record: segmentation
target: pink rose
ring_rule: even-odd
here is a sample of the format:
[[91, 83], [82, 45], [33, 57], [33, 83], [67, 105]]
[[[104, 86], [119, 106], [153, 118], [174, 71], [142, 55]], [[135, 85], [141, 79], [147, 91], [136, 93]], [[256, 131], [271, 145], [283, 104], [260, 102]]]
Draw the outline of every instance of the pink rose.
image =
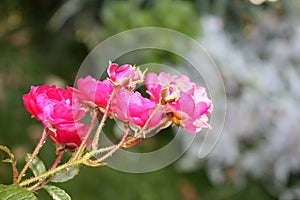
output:
[[76, 98], [72, 97], [72, 93], [70, 91], [60, 88], [56, 88], [56, 86], [42, 85], [44, 86], [32, 86], [30, 92], [27, 94], [23, 95], [23, 99], [25, 107], [31, 114], [45, 125], [45, 127], [50, 128], [68, 129], [74, 127], [75, 123], [85, 116], [85, 112], [79, 105]]
[[183, 127], [188, 131], [192, 133], [196, 133], [202, 130], [202, 128], [210, 128], [210, 125], [208, 123], [208, 119], [207, 114], [211, 113], [213, 106], [211, 100], [208, 98], [204, 88], [202, 87], [196, 87], [192, 93], [187, 93], [181, 92], [179, 97], [177, 101], [170, 103], [166, 104], [167, 109], [174, 115], [171, 119], [174, 123]]
[[90, 76], [88, 76], [84, 78], [80, 78], [78, 81], [78, 90], [74, 90], [74, 92], [78, 97], [81, 101], [85, 102], [90, 105], [96, 105], [105, 108], [112, 92], [114, 88], [114, 86], [111, 82], [107, 80], [101, 81], [95, 79]]
[[147, 74], [146, 79], [146, 85], [147, 91], [150, 96], [150, 99], [158, 102], [161, 98], [161, 93], [164, 88], [168, 88], [167, 93], [163, 98], [168, 101], [177, 99], [179, 96], [181, 91], [186, 92], [188, 92], [192, 90], [195, 86], [195, 84], [191, 82], [187, 76], [183, 75], [178, 76], [174, 75], [174, 76], [168, 74], [164, 72], [162, 72], [158, 75], [154, 73], [151, 72]]
[[195, 83], [191, 82], [187, 76], [183, 75], [178, 76], [174, 76], [161, 72], [158, 76], [154, 73], [148, 73], [146, 77], [146, 87], [151, 100], [156, 102], [160, 102], [164, 104], [165, 112], [172, 114], [170, 120], [174, 123], [183, 127], [188, 131], [192, 133], [198, 132], [203, 128], [210, 128], [207, 115], [211, 113], [213, 106], [211, 100], [207, 96], [205, 88], [201, 87], [196, 87]]
[[114, 63], [113, 63], [108, 67], [107, 72], [111, 81], [120, 86], [134, 88], [136, 84], [141, 83], [139, 82], [143, 81], [143, 74], [140, 70], [140, 69], [133, 66], [129, 64], [121, 65], [123, 66], [118, 67], [118, 64]]
[[[73, 128], [73, 129], [66, 130], [64, 129], [58, 129], [54, 130], [50, 129], [47, 129], [47, 131], [50, 136], [52, 141], [55, 143], [57, 148], [60, 149], [66, 149], [72, 151], [74, 150], [81, 145], [83, 139], [87, 132], [89, 128], [89, 127], [81, 123], [77, 123]], [[91, 142], [89, 140], [86, 145], [89, 146]]]
[[[153, 111], [156, 107], [157, 105], [158, 104], [146, 98], [142, 97], [140, 93], [138, 92], [130, 92], [124, 89], [120, 89], [122, 90], [119, 90], [112, 102], [112, 109], [117, 118], [118, 118], [123, 121], [129, 122], [137, 126], [142, 127], [143, 127]], [[150, 121], [147, 127], [148, 128], [154, 128], [159, 125], [165, 120], [162, 117], [162, 110], [159, 110], [153, 117]]]

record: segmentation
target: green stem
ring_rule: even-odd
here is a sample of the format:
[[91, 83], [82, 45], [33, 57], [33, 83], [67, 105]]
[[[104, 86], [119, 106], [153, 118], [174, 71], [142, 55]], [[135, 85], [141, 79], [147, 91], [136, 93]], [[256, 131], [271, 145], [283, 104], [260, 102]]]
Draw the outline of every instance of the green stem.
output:
[[69, 167], [70, 167], [81, 164], [84, 161], [90, 158], [86, 156], [84, 156], [84, 157], [78, 160], [76, 160], [72, 162], [66, 163], [56, 168], [45, 173], [35, 177], [28, 179], [24, 181], [19, 184], [21, 187], [25, 186], [37, 181], [41, 180], [50, 176], [60, 171]]
[[95, 125], [97, 118], [97, 111], [95, 110], [93, 110], [93, 115], [89, 129], [81, 144], [78, 149], [75, 153], [75, 156], [70, 159], [75, 160], [79, 158], [82, 154], [86, 145], [86, 141], [87, 141]]
[[34, 192], [32, 191], [35, 191], [35, 188], [40, 187], [38, 186], [42, 183], [40, 182], [38, 182], [33, 185], [29, 187], [25, 188], [26, 190]]
[[[39, 182], [31, 187], [27, 189], [33, 192], [34, 191], [38, 190], [42, 188], [52, 180], [52, 177], [49, 177], [47, 180], [41, 183], [42, 182]], [[53, 164], [49, 170], [52, 170], [57, 167], [58, 163], [59, 164], [64, 153], [64, 150], [60, 150], [58, 153], [57, 157]]]
[[119, 89], [121, 87], [117, 86], [114, 86], [114, 88], [112, 94], [110, 96], [109, 100], [108, 100], [104, 115], [103, 116], [101, 120], [100, 124], [97, 129], [95, 133], [94, 138], [92, 143], [92, 147], [93, 151], [97, 150], [98, 149], [99, 137], [102, 130], [105, 124], [105, 120], [107, 119], [112, 100], [116, 93]]
[[123, 136], [118, 144], [116, 145], [115, 146], [113, 149], [102, 157], [98, 159], [97, 158], [97, 162], [101, 163], [99, 162], [101, 162], [110, 156], [118, 150], [122, 145], [125, 141], [128, 135], [129, 135], [130, 129], [129, 125], [126, 124], [126, 130]]
[[99, 150], [88, 153], [85, 154], [81, 159], [77, 160], [70, 161], [64, 164], [46, 172], [38, 176], [22, 181], [19, 185], [22, 187], [23, 187], [32, 183], [42, 180], [59, 172], [60, 171], [65, 169], [71, 167], [82, 164], [83, 162], [96, 155], [104, 152], [109, 151], [114, 148], [115, 148], [115, 145], [108, 147], [99, 149]]
[[16, 183], [19, 183], [21, 181], [22, 177], [26, 172], [36, 155], [38, 154], [40, 150], [43, 146], [47, 137], [47, 133], [45, 128], [42, 135], [42, 136], [39, 141], [33, 152], [28, 160], [28, 161], [23, 168], [18, 176]]

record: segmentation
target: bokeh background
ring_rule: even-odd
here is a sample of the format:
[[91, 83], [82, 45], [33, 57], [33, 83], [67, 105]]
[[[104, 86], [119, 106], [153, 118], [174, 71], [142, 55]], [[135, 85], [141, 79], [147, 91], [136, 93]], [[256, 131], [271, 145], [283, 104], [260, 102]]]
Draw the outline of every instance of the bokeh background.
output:
[[[31, 152], [39, 138], [42, 128], [40, 124], [31, 118], [23, 106], [22, 95], [28, 92], [31, 85], [48, 84], [56, 84], [60, 86], [72, 85], [80, 65], [85, 57], [98, 43], [115, 34], [132, 28], [148, 26], [166, 27], [183, 33], [199, 41], [207, 50], [218, 66], [224, 80], [227, 97], [227, 116], [222, 135], [214, 150], [204, 159], [197, 159], [197, 141], [182, 158], [169, 166], [158, 171], [144, 174], [128, 174], [105, 167], [99, 168], [82, 168], [80, 174], [72, 181], [58, 185], [66, 190], [75, 199], [114, 199], [127, 200], [131, 199], [154, 200], [158, 199], [171, 200], [223, 200], [227, 199], [288, 200], [300, 199], [300, 54], [300, 0], [294, 0], [181, 0], [162, 0], [158, 1], [142, 0], [119, 1], [115, 0], [73, 0], [65, 1], [59, 0], [29, 1], [13, 0], [1, 0], [0, 5], [0, 144], [9, 146], [15, 154], [20, 167], [26, 152]], [[149, 51], [143, 56], [137, 56], [120, 58], [119, 62], [139, 63], [154, 62], [166, 64], [180, 68], [182, 61], [173, 55]], [[161, 141], [168, 141], [172, 136], [165, 134], [140, 144], [142, 149], [152, 148], [161, 145]], [[40, 155], [49, 167], [55, 155], [53, 146], [47, 142]], [[9, 184], [11, 180], [11, 173], [9, 165], [0, 163], [0, 182]], [[40, 199], [51, 199], [41, 190], [37, 194]]]

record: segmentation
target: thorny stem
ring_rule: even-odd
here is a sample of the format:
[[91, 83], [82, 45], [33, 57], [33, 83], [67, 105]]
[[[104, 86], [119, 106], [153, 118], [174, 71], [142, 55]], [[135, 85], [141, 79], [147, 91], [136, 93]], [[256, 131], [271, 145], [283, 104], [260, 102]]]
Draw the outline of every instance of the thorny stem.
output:
[[16, 183], [19, 183], [21, 181], [22, 177], [25, 173], [29, 167], [29, 166], [32, 162], [33, 160], [39, 152], [45, 142], [47, 135], [46, 129], [45, 128], [42, 134], [42, 136], [39, 141], [33, 152], [30, 157], [28, 161], [23, 168], [20, 173], [17, 179]]
[[[28, 189], [28, 190], [33, 191], [34, 191], [38, 190], [42, 188], [52, 180], [52, 177], [49, 177], [47, 180], [41, 183], [39, 182], [31, 187], [29, 188]], [[57, 167], [58, 163], [59, 164], [64, 153], [64, 150], [60, 150], [58, 153], [57, 157], [53, 164], [49, 170], [52, 170]]]
[[81, 164], [82, 162], [86, 160], [90, 157], [84, 156], [84, 157], [78, 160], [74, 160], [76, 161], [66, 163], [54, 169], [40, 175], [26, 180], [20, 183], [19, 185], [22, 187], [34, 182], [41, 180], [50, 176], [60, 171], [69, 167], [70, 167]]
[[12, 164], [13, 176], [13, 182], [14, 184], [18, 184], [18, 181], [17, 181], [19, 174], [18, 176], [18, 172], [16, 166], [16, 161], [13, 160], [11, 164]]
[[29, 187], [25, 188], [26, 190], [31, 191], [33, 191], [31, 192], [35, 191], [35, 188], [39, 186], [41, 183], [42, 182], [38, 182], [33, 185]]
[[129, 135], [130, 129], [129, 125], [126, 124], [126, 130], [123, 136], [118, 144], [116, 145], [115, 146], [113, 149], [102, 157], [98, 159], [97, 158], [97, 162], [101, 162], [110, 156], [118, 150], [122, 145], [125, 141], [128, 135]]
[[58, 163], [59, 164], [64, 153], [64, 150], [60, 150], [58, 153], [57, 157], [55, 161], [51, 167], [50, 170], [51, 170], [57, 167]]
[[71, 158], [71, 160], [75, 160], [79, 158], [82, 154], [86, 145], [86, 143], [95, 125], [97, 118], [98, 114], [96, 110], [95, 111], [94, 109], [92, 118], [91, 123], [89, 129], [84, 138], [81, 144], [78, 149], [75, 153], [75, 156]]
[[100, 124], [97, 129], [95, 133], [92, 145], [93, 152], [94, 151], [98, 149], [99, 137], [102, 130], [105, 124], [105, 122], [108, 116], [110, 107], [111, 105], [112, 100], [116, 93], [119, 89], [121, 87], [117, 86], [114, 86], [114, 88], [112, 94], [111, 94], [109, 99], [107, 103], [107, 105], [105, 109], [105, 112], [101, 120]]
[[21, 182], [19, 185], [19, 186], [23, 187], [32, 183], [42, 180], [59, 172], [60, 171], [65, 169], [71, 167], [81, 164], [85, 161], [94, 156], [101, 153], [114, 149], [116, 145], [114, 145], [109, 147], [98, 149], [97, 151], [89, 152], [91, 153], [86, 153], [81, 159], [70, 161], [66, 163], [44, 173], [32, 178], [30, 178]]

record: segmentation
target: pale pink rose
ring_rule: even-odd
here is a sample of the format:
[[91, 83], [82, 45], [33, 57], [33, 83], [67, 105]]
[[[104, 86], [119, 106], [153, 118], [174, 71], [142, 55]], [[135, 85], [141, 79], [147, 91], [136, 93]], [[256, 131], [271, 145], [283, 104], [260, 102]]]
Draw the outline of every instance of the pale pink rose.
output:
[[[112, 102], [112, 109], [117, 118], [123, 121], [132, 123], [134, 125], [141, 127], [143, 127], [150, 116], [152, 112], [153, 112], [157, 105], [158, 104], [146, 98], [142, 97], [142, 95], [138, 92], [130, 92], [124, 89], [120, 89], [122, 90], [119, 90]], [[147, 127], [148, 128], [154, 128], [161, 124], [164, 120], [162, 117], [162, 109], [161, 109], [154, 115]]]
[[23, 99], [25, 107], [31, 114], [45, 125], [45, 127], [50, 128], [68, 129], [73, 127], [75, 123], [85, 116], [85, 112], [79, 105], [76, 98], [72, 97], [72, 93], [70, 91], [60, 88], [56, 88], [56, 86], [42, 85], [44, 86], [32, 86], [30, 92], [27, 94], [23, 95]]
[[112, 92], [114, 88], [114, 86], [110, 81], [106, 80], [101, 81], [97, 80], [90, 76], [87, 76], [87, 77], [79, 79], [77, 84], [78, 86], [78, 90], [73, 90], [74, 94], [83, 102], [87, 103], [88, 105], [99, 106], [105, 108]]
[[208, 119], [207, 114], [211, 113], [213, 106], [211, 100], [208, 98], [204, 88], [202, 87], [197, 87], [192, 90], [193, 91], [188, 93], [182, 92], [180, 93], [180, 97], [174, 102], [169, 103], [165, 105], [167, 108], [173, 115], [171, 119], [175, 123], [183, 127], [188, 131], [192, 133], [196, 133], [202, 130], [202, 128], [211, 128], [208, 123]]
[[148, 73], [146, 77], [146, 84], [147, 92], [150, 96], [151, 101], [160, 102], [164, 104], [165, 112], [172, 114], [170, 120], [174, 123], [183, 127], [188, 131], [192, 133], [199, 132], [203, 128], [210, 128], [207, 115], [211, 113], [213, 106], [211, 100], [207, 96], [205, 88], [201, 87], [196, 87], [195, 83], [191, 82], [187, 76], [183, 75], [178, 76], [174, 75], [170, 75], [162, 72], [158, 75], [154, 73]]
[[146, 83], [147, 92], [150, 96], [150, 99], [158, 102], [161, 98], [161, 93], [162, 89], [167, 88], [169, 88], [167, 92], [168, 92], [166, 96], [163, 98], [168, 99], [175, 99], [179, 97], [181, 91], [182, 92], [189, 92], [195, 87], [194, 83], [190, 82], [190, 80], [187, 76], [183, 75], [178, 76], [174, 75], [170, 75], [164, 72], [162, 72], [158, 75], [154, 73], [151, 72], [146, 75], [146, 79], [145, 83]]
[[121, 65], [123, 66], [118, 67], [118, 64], [114, 63], [113, 63], [108, 67], [107, 72], [111, 81], [116, 84], [125, 87], [129, 87], [134, 88], [136, 84], [141, 83], [139, 82], [143, 81], [143, 74], [138, 67], [137, 69], [136, 67], [129, 64]]

